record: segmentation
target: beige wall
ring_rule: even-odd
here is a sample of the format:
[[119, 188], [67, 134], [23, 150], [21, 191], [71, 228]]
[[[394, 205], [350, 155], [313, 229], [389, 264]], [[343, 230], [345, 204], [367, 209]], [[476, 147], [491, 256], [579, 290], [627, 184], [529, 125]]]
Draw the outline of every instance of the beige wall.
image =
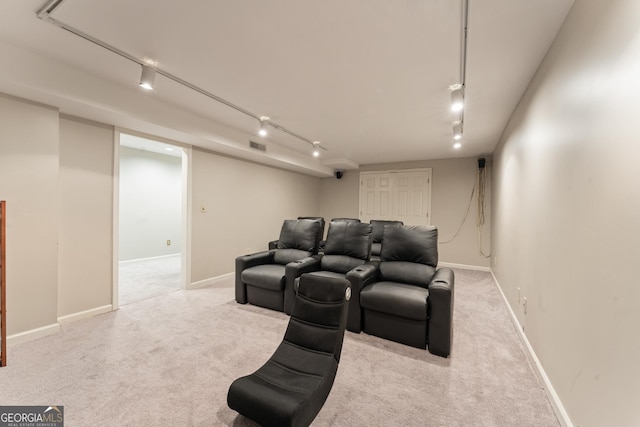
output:
[[[363, 165], [359, 171], [346, 171], [342, 179], [330, 178], [322, 179], [321, 194], [321, 212], [327, 220], [333, 217], [359, 217], [359, 175], [361, 171], [372, 171], [432, 168], [431, 203], [432, 225], [438, 226], [440, 243], [451, 240], [462, 222], [470, 202], [472, 191], [476, 182], [477, 158], [463, 158], [370, 165]], [[439, 261], [443, 262], [480, 267], [489, 267], [489, 259], [480, 254], [476, 223], [477, 201], [477, 190], [475, 191], [468, 217], [456, 238], [449, 243], [439, 245]], [[487, 179], [485, 201], [485, 224], [483, 228], [483, 252], [488, 255], [490, 250], [491, 215], [490, 211], [491, 195], [491, 161], [487, 158]]]
[[59, 143], [58, 110], [51, 108], [0, 95], [0, 199], [7, 201], [7, 252], [6, 256], [7, 298], [7, 335], [57, 324], [58, 274], [57, 251], [58, 229], [58, 161]]
[[[636, 0], [577, 0], [559, 35], [513, 116], [494, 157], [493, 249], [497, 262], [493, 270], [545, 371], [574, 425], [579, 426], [637, 426], [640, 419], [640, 342], [638, 338], [640, 326], [638, 263], [640, 227], [640, 147], [636, 125], [640, 112], [640, 3]], [[528, 300], [527, 314], [518, 302], [517, 287]]]
[[[96, 309], [102, 310], [111, 304], [113, 253], [113, 127], [69, 117], [60, 117], [57, 109], [0, 94], [0, 113], [3, 123], [0, 129], [0, 199], [8, 201], [7, 229], [8, 335], [15, 335], [42, 329], [52, 332], [58, 329], [58, 318]], [[306, 215], [319, 215], [320, 179], [195, 149], [192, 153], [192, 209], [191, 280], [197, 282], [233, 272], [235, 258], [242, 253], [266, 250], [268, 241], [278, 238], [283, 219]], [[200, 213], [204, 205], [207, 213]]]
[[60, 212], [59, 229], [58, 278], [58, 316], [60, 317], [111, 304], [112, 295], [113, 189], [113, 162], [114, 128], [71, 118], [60, 119], [59, 196], [58, 200]]
[[325, 236], [328, 229], [328, 223], [331, 218], [345, 217], [352, 218], [359, 218], [359, 171], [348, 170], [344, 172], [343, 177], [339, 180], [335, 177], [321, 179], [320, 193], [319, 215], [325, 218], [327, 224], [325, 227]]
[[[233, 272], [235, 268], [235, 258], [241, 254], [268, 250], [268, 241], [277, 239], [284, 219], [305, 215], [317, 215], [319, 203], [320, 179], [292, 172], [286, 171], [212, 153], [194, 148], [192, 156], [192, 252], [191, 281], [195, 283]], [[206, 213], [201, 213], [202, 207], [206, 209]]]

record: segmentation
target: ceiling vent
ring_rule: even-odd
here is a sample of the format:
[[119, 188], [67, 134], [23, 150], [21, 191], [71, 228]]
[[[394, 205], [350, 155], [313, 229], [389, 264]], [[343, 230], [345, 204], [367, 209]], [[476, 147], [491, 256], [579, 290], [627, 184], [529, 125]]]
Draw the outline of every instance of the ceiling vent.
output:
[[265, 152], [267, 148], [265, 144], [258, 143], [253, 141], [248, 141], [250, 142], [250, 146], [251, 148]]

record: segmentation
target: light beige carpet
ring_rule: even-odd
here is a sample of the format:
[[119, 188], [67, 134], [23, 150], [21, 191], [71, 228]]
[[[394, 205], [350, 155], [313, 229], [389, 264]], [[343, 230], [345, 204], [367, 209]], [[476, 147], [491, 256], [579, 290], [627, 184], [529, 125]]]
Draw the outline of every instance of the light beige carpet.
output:
[[[226, 402], [227, 387], [237, 377], [251, 373], [268, 359], [281, 340], [288, 320], [285, 314], [235, 302], [233, 285], [176, 292], [125, 306], [115, 312], [63, 326], [60, 334], [9, 347], [9, 367], [0, 368], [0, 405], [64, 405], [67, 426], [250, 426], [255, 425], [228, 408]], [[518, 335], [509, 319], [496, 287], [488, 273], [456, 270], [455, 327], [452, 355], [446, 360], [427, 352], [364, 334], [346, 333], [340, 367], [331, 393], [313, 426], [559, 426], [544, 392], [528, 362]]]
[[181, 289], [181, 254], [175, 255], [120, 262], [119, 265], [119, 285], [118, 289], [119, 295], [119, 306], [122, 306], [163, 295], [167, 293]]

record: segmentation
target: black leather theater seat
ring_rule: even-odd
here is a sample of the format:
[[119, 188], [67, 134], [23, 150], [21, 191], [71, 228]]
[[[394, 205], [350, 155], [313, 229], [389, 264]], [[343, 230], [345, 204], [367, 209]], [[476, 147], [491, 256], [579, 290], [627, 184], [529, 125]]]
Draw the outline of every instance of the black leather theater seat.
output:
[[441, 268], [436, 271], [438, 261], [437, 240], [437, 228], [427, 227], [395, 225], [384, 227], [380, 262], [361, 266], [362, 283], [368, 283], [360, 289], [353, 287], [354, 298], [359, 298], [363, 331], [387, 339], [420, 348], [428, 348], [431, 353], [445, 357], [450, 356], [453, 328], [454, 274], [450, 268]]
[[238, 257], [236, 259], [235, 281], [236, 301], [242, 304], [248, 303], [284, 312], [290, 315], [294, 297], [294, 280], [303, 273], [301, 260], [314, 261], [309, 258], [317, 254], [322, 223], [318, 220], [301, 219], [303, 220], [285, 220], [282, 227], [276, 249]]
[[[340, 221], [340, 222], [332, 221], [329, 226], [323, 257], [310, 262], [304, 267], [304, 271], [312, 275], [324, 277], [346, 278], [350, 281], [352, 289], [359, 289], [365, 284], [361, 267], [369, 260], [371, 249], [371, 238], [372, 225], [364, 223]], [[361, 329], [360, 309], [357, 299], [351, 299], [347, 325], [349, 331], [359, 333]]]

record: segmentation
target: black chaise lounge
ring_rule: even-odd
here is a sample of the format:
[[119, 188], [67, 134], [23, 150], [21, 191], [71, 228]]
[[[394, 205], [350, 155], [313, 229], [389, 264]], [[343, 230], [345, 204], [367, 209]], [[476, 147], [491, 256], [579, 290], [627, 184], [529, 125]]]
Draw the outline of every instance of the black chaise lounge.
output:
[[268, 361], [253, 374], [235, 380], [230, 386], [227, 397], [228, 406], [248, 418], [264, 426], [308, 426], [314, 419], [324, 404], [333, 384], [339, 363], [346, 323], [348, 306], [347, 301], [350, 297], [349, 281], [342, 278], [317, 277], [307, 274], [302, 274], [289, 323], [282, 342]]

